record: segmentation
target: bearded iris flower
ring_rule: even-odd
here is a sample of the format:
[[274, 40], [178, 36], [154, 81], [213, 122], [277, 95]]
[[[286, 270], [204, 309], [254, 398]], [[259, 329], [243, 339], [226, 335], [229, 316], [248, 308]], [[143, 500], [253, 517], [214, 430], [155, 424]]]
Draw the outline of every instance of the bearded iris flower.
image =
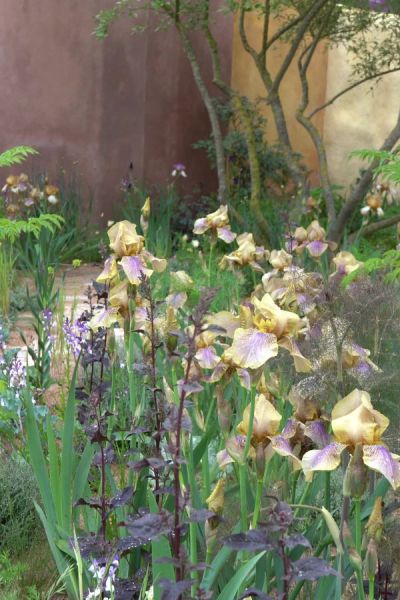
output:
[[[137, 286], [152, 275], [154, 271], [159, 272], [164, 271], [167, 265], [167, 261], [154, 256], [145, 248], [144, 237], [136, 232], [136, 225], [125, 220], [113, 224], [108, 231], [110, 249], [114, 253], [105, 261], [103, 271], [96, 280], [110, 286], [109, 293], [110, 302], [108, 307], [95, 315], [90, 322], [90, 328], [95, 329], [102, 327], [109, 327], [116, 323], [122, 324], [128, 313], [127, 283]], [[143, 209], [148, 217], [150, 204], [146, 202]], [[120, 279], [120, 267], [121, 267], [125, 278]]]
[[303, 321], [297, 314], [283, 310], [275, 303], [269, 294], [265, 294], [261, 300], [254, 298], [254, 312], [248, 307], [241, 307], [241, 326], [235, 329], [232, 346], [224, 353], [236, 364], [242, 368], [256, 369], [262, 367], [269, 360], [277, 355], [280, 347], [287, 349], [294, 359], [295, 367], [298, 372], [308, 372], [311, 368], [310, 362], [301, 354], [295, 339], [304, 325]]
[[316, 308], [315, 298], [320, 294], [323, 284], [322, 278], [320, 274], [315, 272], [307, 273], [302, 269], [296, 266], [286, 266], [281, 270], [274, 269], [274, 271], [267, 273], [262, 277], [262, 282], [264, 291], [270, 294], [272, 298], [281, 308], [305, 315], [312, 312]]
[[238, 246], [237, 250], [228, 255], [225, 255], [220, 261], [219, 266], [222, 270], [228, 266], [234, 266], [236, 265], [242, 267], [248, 265], [257, 271], [263, 272], [263, 268], [259, 265], [259, 261], [263, 261], [268, 257], [269, 253], [261, 246], [256, 246], [252, 233], [243, 233], [236, 238]]
[[341, 251], [334, 257], [332, 261], [336, 268], [337, 273], [341, 275], [347, 275], [360, 268], [363, 264], [362, 262], [357, 260], [352, 253], [345, 251]]
[[337, 244], [333, 242], [326, 240], [326, 234], [325, 229], [321, 227], [318, 221], [314, 220], [306, 229], [302, 227], [295, 228], [294, 236], [290, 239], [287, 250], [301, 253], [305, 248], [312, 257], [318, 259], [329, 247], [332, 251], [336, 248]]
[[285, 250], [281, 249], [282, 250], [272, 250], [269, 257], [269, 261], [273, 268], [278, 271], [282, 271], [286, 268], [291, 266], [293, 259], [292, 255], [287, 253]]
[[236, 237], [236, 234], [230, 230], [230, 226], [228, 212], [228, 205], [221, 205], [215, 212], [211, 213], [205, 217], [197, 219], [194, 224], [193, 234], [201, 235], [208, 231], [212, 235], [212, 240], [215, 244], [217, 237], [230, 244]]
[[[254, 458], [261, 454], [265, 461], [265, 450], [270, 443], [271, 438], [278, 432], [282, 416], [264, 394], [258, 394], [255, 399], [254, 404], [254, 414], [251, 432], [249, 457]], [[247, 438], [250, 427], [251, 403], [244, 409], [242, 421], [238, 424], [237, 429], [239, 435], [232, 436], [227, 440], [225, 449], [218, 453], [217, 458], [220, 468], [224, 468], [228, 464], [234, 461], [242, 462]]]
[[362, 460], [365, 466], [380, 473], [387, 479], [395, 490], [400, 486], [400, 468], [397, 461], [398, 457], [392, 454], [380, 439], [389, 424], [389, 419], [378, 411], [373, 408], [370, 397], [367, 392], [356, 389], [336, 404], [332, 411], [332, 421], [333, 441], [320, 450], [311, 450], [303, 455], [302, 466], [305, 474], [315, 471], [329, 471], [334, 470], [339, 466], [342, 452], [346, 447], [352, 455], [356, 451], [362, 450]]

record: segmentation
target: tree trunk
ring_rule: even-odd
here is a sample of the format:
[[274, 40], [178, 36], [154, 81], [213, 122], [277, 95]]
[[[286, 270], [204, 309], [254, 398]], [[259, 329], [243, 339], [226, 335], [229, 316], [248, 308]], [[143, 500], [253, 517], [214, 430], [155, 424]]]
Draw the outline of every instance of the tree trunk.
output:
[[260, 201], [261, 201], [261, 178], [260, 167], [257, 150], [251, 118], [245, 105], [240, 96], [237, 95], [232, 98], [232, 105], [240, 119], [242, 125], [248, 151], [248, 158], [250, 167], [251, 187], [250, 205], [249, 206], [251, 214], [255, 217], [257, 225], [262, 233], [266, 244], [270, 244], [270, 237], [268, 224], [262, 212]]
[[[365, 196], [373, 180], [373, 171], [378, 165], [378, 161], [373, 161], [364, 173], [355, 187], [348, 201], [343, 206], [339, 213], [337, 219], [333, 222], [328, 230], [327, 238], [332, 241], [339, 242], [344, 232], [347, 223]], [[394, 127], [379, 150], [386, 151], [390, 151], [396, 143], [400, 137], [400, 111]]]
[[216, 163], [218, 182], [218, 200], [220, 204], [227, 204], [227, 189], [225, 165], [225, 159], [222, 133], [218, 116], [210, 95], [201, 74], [200, 68], [191, 42], [185, 31], [177, 23], [177, 28], [180, 35], [184, 51], [190, 63], [196, 84], [209, 116], [216, 155]]

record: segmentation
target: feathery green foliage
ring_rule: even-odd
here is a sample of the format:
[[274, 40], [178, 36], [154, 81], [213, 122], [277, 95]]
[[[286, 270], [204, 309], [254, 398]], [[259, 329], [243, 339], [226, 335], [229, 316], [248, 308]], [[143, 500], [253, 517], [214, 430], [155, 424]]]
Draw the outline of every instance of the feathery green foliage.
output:
[[356, 157], [369, 162], [378, 161], [378, 163], [374, 170], [374, 177], [381, 176], [386, 181], [396, 184], [400, 184], [400, 158], [399, 153], [400, 147], [396, 147], [394, 151], [389, 151], [365, 149], [355, 151], [350, 154], [350, 158]]
[[9, 167], [18, 164], [22, 163], [28, 156], [39, 154], [34, 148], [27, 146], [17, 146], [7, 150], [0, 154], [0, 167]]
[[16, 241], [22, 233], [30, 233], [37, 237], [43, 227], [53, 233], [57, 228], [59, 229], [64, 221], [62, 217], [56, 214], [43, 214], [38, 217], [33, 217], [26, 220], [18, 220], [16, 221], [5, 218], [0, 218], [0, 241], [8, 240], [12, 243]]

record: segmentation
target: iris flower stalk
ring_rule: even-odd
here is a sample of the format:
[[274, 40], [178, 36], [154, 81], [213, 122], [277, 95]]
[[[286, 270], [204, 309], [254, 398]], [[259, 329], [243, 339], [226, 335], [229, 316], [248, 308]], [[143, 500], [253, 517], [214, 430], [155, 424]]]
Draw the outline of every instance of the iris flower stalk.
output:
[[241, 527], [243, 531], [247, 530], [248, 507], [247, 502], [247, 459], [250, 447], [253, 430], [255, 407], [256, 391], [253, 386], [251, 390], [250, 409], [248, 427], [245, 446], [243, 453], [243, 459], [239, 467], [240, 504], [241, 512]]

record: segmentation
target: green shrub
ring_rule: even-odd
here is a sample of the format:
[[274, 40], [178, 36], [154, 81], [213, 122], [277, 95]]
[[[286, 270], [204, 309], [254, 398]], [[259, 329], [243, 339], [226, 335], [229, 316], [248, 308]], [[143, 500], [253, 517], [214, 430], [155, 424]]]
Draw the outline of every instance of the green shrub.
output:
[[3, 456], [0, 463], [0, 552], [6, 551], [15, 556], [30, 545], [33, 537], [37, 535], [39, 522], [33, 501], [37, 496], [37, 488], [31, 467], [24, 461], [7, 458]]

